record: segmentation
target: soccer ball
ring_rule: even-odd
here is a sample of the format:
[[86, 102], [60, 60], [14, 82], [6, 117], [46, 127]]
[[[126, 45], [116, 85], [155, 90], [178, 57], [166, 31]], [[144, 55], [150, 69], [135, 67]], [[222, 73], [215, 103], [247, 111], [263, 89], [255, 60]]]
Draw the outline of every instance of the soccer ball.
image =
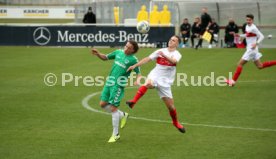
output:
[[148, 22], [144, 20], [145, 21], [140, 21], [137, 25], [136, 27], [138, 32], [143, 34], [147, 33], [150, 29], [149, 23]]

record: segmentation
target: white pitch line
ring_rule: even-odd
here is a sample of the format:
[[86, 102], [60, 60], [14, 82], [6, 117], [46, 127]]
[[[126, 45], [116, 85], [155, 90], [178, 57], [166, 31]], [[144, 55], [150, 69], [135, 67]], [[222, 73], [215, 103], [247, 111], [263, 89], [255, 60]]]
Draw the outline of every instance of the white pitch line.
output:
[[[184, 123], [182, 122], [181, 124], [193, 126], [204, 127], [218, 128], [231, 129], [249, 130], [256, 131], [276, 132], [276, 129], [272, 129], [258, 128], [250, 128], [242, 127], [232, 126], [216, 125], [200, 124]], [[104, 112], [102, 111], [91, 107], [88, 103], [91, 98], [101, 93], [102, 92], [95, 92], [85, 97], [82, 101], [82, 103], [83, 107], [93, 112], [108, 115], [110, 115], [110, 113]], [[130, 116], [130, 118], [138, 120], [150, 121], [151, 122], [167, 123], [171, 123], [171, 121], [162, 120], [156, 119], [151, 119], [143, 117], [140, 117]]]
[[246, 83], [251, 83], [264, 82], [276, 82], [276, 80], [253, 80], [249, 81], [239, 81], [237, 82]]

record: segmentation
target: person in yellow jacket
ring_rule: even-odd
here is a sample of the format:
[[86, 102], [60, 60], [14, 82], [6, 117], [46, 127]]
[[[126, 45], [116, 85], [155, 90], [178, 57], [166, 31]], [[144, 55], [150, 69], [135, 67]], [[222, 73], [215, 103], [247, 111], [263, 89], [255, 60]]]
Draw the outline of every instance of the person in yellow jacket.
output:
[[143, 21], [144, 20], [148, 21], [148, 12], [146, 11], [146, 7], [147, 6], [143, 5], [142, 4], [141, 9], [138, 13], [137, 16], [137, 22]]
[[158, 25], [160, 20], [160, 14], [158, 10], [158, 6], [156, 5], [154, 5], [153, 9], [150, 14], [150, 24], [153, 25]]
[[163, 24], [167, 25], [171, 24], [171, 13], [168, 9], [168, 7], [169, 6], [165, 5], [164, 4], [163, 9], [160, 13], [160, 24]]
[[115, 7], [113, 8], [114, 12], [114, 22], [117, 26], [119, 23], [119, 7]]

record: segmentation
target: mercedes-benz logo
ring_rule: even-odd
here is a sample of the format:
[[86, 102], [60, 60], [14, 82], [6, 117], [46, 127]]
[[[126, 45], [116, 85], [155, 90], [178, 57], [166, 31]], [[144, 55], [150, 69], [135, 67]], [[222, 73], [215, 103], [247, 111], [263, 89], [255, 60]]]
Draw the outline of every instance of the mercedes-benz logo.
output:
[[51, 34], [49, 30], [47, 28], [43, 27], [38, 27], [38, 29], [37, 27], [33, 33], [33, 38], [35, 43], [39, 45], [45, 45], [49, 43], [47, 42], [49, 42], [51, 38]]

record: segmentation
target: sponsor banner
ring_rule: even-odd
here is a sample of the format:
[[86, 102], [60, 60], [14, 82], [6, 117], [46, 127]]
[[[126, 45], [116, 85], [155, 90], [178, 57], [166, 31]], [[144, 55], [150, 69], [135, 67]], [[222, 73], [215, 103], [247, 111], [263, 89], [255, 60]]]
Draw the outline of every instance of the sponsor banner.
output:
[[123, 46], [128, 39], [133, 39], [140, 43], [156, 43], [157, 45], [168, 41], [171, 36], [175, 34], [175, 30], [174, 27], [151, 27], [150, 31], [146, 34], [141, 34], [137, 32], [136, 27], [110, 26], [88, 26], [83, 25], [79, 26], [0, 26], [0, 45], [18, 45], [41, 46]]
[[74, 19], [76, 11], [74, 7], [44, 7], [40, 6], [36, 7], [27, 7], [23, 6], [18, 7], [14, 6], [10, 7], [0, 6], [0, 18], [2, 19], [7, 18], [5, 19], [19, 18], [23, 18], [27, 19], [31, 18], [48, 19]]

